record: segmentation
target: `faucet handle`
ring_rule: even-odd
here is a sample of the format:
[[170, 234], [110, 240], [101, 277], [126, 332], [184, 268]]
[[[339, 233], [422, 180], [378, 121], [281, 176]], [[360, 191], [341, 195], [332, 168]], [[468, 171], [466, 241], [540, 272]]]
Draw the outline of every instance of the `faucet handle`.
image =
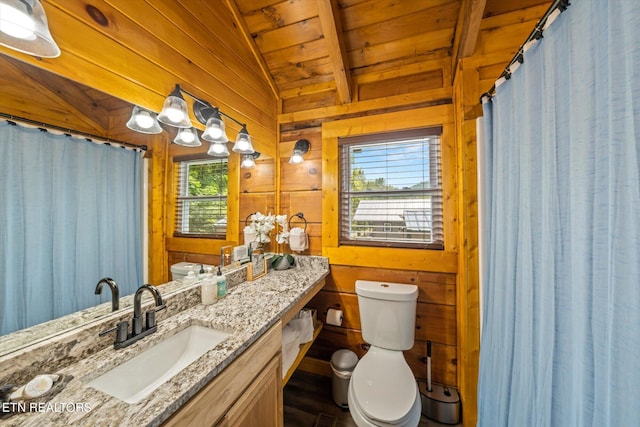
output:
[[146, 328], [147, 330], [152, 328], [156, 326], [155, 313], [157, 312], [153, 309], [146, 312]]
[[123, 342], [127, 339], [128, 329], [128, 321], [122, 321], [117, 323], [117, 325], [111, 328], [106, 330], [99, 333], [100, 338], [101, 337], [116, 330], [116, 338], [115, 343], [119, 343]]
[[156, 326], [157, 325], [156, 320], [156, 312], [158, 312], [167, 308], [165, 304], [161, 305], [151, 309], [145, 313], [146, 315], [146, 328], [147, 330], [152, 328]]

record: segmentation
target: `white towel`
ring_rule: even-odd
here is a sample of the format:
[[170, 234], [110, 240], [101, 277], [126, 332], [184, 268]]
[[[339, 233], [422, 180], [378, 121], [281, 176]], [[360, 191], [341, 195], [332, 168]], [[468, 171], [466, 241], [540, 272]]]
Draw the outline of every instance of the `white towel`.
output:
[[299, 335], [299, 330], [293, 327], [289, 323], [282, 329], [282, 351], [283, 377], [284, 377], [295, 360], [298, 354], [300, 342]]
[[303, 228], [295, 227], [290, 230], [289, 235], [289, 245], [292, 251], [301, 252], [309, 248], [308, 236]]
[[282, 367], [283, 379], [293, 364], [299, 352], [299, 346], [294, 342], [284, 345], [282, 351], [282, 359], [283, 369]]
[[302, 310], [287, 324], [293, 327], [299, 331], [299, 340], [301, 344], [309, 342], [313, 340], [313, 334], [314, 330], [313, 321], [311, 316], [311, 312], [307, 310]]
[[282, 333], [282, 340], [283, 346], [292, 342], [297, 342], [295, 343], [299, 344], [299, 330], [293, 327], [289, 324], [288, 324], [283, 328]]
[[256, 232], [250, 227], [246, 226], [243, 231], [244, 231], [244, 245], [248, 245], [256, 240], [257, 236]]

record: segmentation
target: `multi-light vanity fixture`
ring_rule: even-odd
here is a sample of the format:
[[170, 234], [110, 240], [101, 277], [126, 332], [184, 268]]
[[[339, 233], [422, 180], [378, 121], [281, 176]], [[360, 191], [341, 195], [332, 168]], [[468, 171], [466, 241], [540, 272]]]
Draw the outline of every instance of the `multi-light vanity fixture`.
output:
[[[135, 105], [126, 126], [135, 131], [148, 134], [157, 134], [163, 131], [160, 123], [178, 128], [178, 132], [172, 143], [188, 147], [198, 147], [202, 144], [198, 136], [197, 130], [192, 126], [189, 116], [187, 104], [182, 94], [186, 94], [194, 100], [193, 107], [194, 115], [199, 122], [206, 126], [201, 138], [211, 143], [207, 154], [217, 157], [226, 157], [230, 155], [227, 145], [229, 139], [226, 134], [223, 116], [240, 125], [241, 129], [236, 138], [232, 151], [242, 155], [241, 167], [246, 168], [255, 166], [255, 160], [261, 155], [253, 149], [251, 137], [248, 132], [245, 124], [226, 114], [206, 101], [199, 98], [176, 84], [175, 88], [165, 101], [162, 110], [159, 114]], [[310, 150], [310, 144], [308, 140], [302, 139], [296, 142], [289, 163], [296, 164], [304, 161], [303, 156]]]
[[[188, 107], [182, 93], [194, 99], [193, 110], [196, 119], [206, 127], [200, 138], [211, 143], [207, 153], [212, 156], [226, 157], [230, 154], [227, 145], [228, 140], [222, 115], [241, 126], [232, 150], [242, 155], [241, 167], [252, 167], [260, 154], [254, 150], [251, 138], [244, 124], [203, 100], [185, 90], [178, 84], [165, 101], [162, 111], [158, 115], [154, 112], [135, 105], [126, 126], [135, 131], [148, 134], [160, 134], [163, 130], [159, 122], [179, 129], [173, 143], [189, 147], [202, 146], [197, 131], [192, 125], [189, 118]], [[53, 58], [60, 56], [60, 50], [50, 33], [45, 12], [39, 0], [0, 0], [0, 45], [28, 54], [45, 58]], [[289, 163], [296, 164], [304, 161], [302, 156], [310, 150], [309, 140], [301, 139], [296, 142]]]
[[0, 45], [31, 55], [46, 58], [53, 58], [60, 56], [60, 50], [50, 33], [45, 13], [39, 0], [0, 0]]
[[197, 97], [176, 84], [175, 88], [164, 102], [162, 110], [158, 115], [151, 111], [138, 106], [134, 106], [131, 116], [126, 126], [135, 131], [148, 134], [157, 134], [163, 131], [160, 123], [179, 128], [173, 143], [188, 147], [198, 147], [202, 144], [198, 136], [197, 130], [192, 126], [189, 116], [187, 104], [182, 94], [186, 94], [194, 100], [193, 111], [197, 120], [206, 127], [200, 138], [211, 143], [208, 152], [209, 156], [226, 157], [230, 154], [226, 143], [230, 141], [226, 134], [225, 125], [222, 116], [226, 117], [242, 127], [236, 138], [232, 151], [244, 155], [251, 155], [256, 158], [251, 138], [244, 124], [214, 107], [208, 102]]

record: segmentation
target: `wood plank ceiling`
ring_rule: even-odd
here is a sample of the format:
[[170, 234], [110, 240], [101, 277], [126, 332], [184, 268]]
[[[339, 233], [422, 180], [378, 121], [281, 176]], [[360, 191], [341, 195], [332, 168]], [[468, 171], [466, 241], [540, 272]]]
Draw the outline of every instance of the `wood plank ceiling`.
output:
[[[433, 92], [451, 86], [451, 71], [456, 59], [473, 54], [481, 19], [518, 10], [535, 9], [537, 14], [549, 4], [548, 0], [225, 0], [262, 69], [257, 71], [265, 76], [281, 103], [281, 114], [416, 93], [429, 93], [423, 99], [451, 96], [449, 91]], [[68, 122], [68, 115], [74, 115], [73, 122], [82, 124], [82, 131], [100, 130], [108, 126], [105, 112], [123, 109], [123, 104], [105, 95], [4, 56], [0, 54], [0, 69], [7, 70], [0, 79], [0, 97], [14, 100], [13, 105], [25, 104], [23, 110], [31, 109], [29, 95], [43, 105], [42, 115], [54, 113], [56, 124]], [[21, 113], [19, 106], [13, 114]]]
[[[335, 105], [443, 87], [442, 78], [451, 77], [451, 66], [456, 60], [473, 54], [482, 18], [550, 3], [541, 0], [312, 0], [227, 0], [248, 35], [265, 74], [272, 83], [282, 101], [284, 113], [331, 105]], [[385, 88], [380, 88], [378, 82], [385, 80]]]

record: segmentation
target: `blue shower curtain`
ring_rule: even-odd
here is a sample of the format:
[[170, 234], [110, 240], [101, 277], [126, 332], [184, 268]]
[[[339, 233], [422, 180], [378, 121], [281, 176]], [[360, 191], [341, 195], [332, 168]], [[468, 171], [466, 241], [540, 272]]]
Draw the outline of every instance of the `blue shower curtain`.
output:
[[616, 427], [639, 425], [640, 416], [640, 0], [594, 1], [578, 0], [573, 2], [544, 33], [544, 38], [525, 53], [524, 62], [508, 81], [498, 87], [491, 103], [485, 103], [486, 158], [485, 245], [483, 321], [480, 358], [478, 425], [489, 427], [511, 426]]
[[109, 288], [105, 286], [102, 297], [94, 294], [95, 285], [101, 277], [110, 276], [119, 284], [121, 295], [131, 294], [142, 282], [142, 215], [141, 205], [142, 155], [138, 152], [108, 145], [101, 145], [78, 139], [2, 122], [0, 129], [0, 334], [5, 334], [110, 300]]

